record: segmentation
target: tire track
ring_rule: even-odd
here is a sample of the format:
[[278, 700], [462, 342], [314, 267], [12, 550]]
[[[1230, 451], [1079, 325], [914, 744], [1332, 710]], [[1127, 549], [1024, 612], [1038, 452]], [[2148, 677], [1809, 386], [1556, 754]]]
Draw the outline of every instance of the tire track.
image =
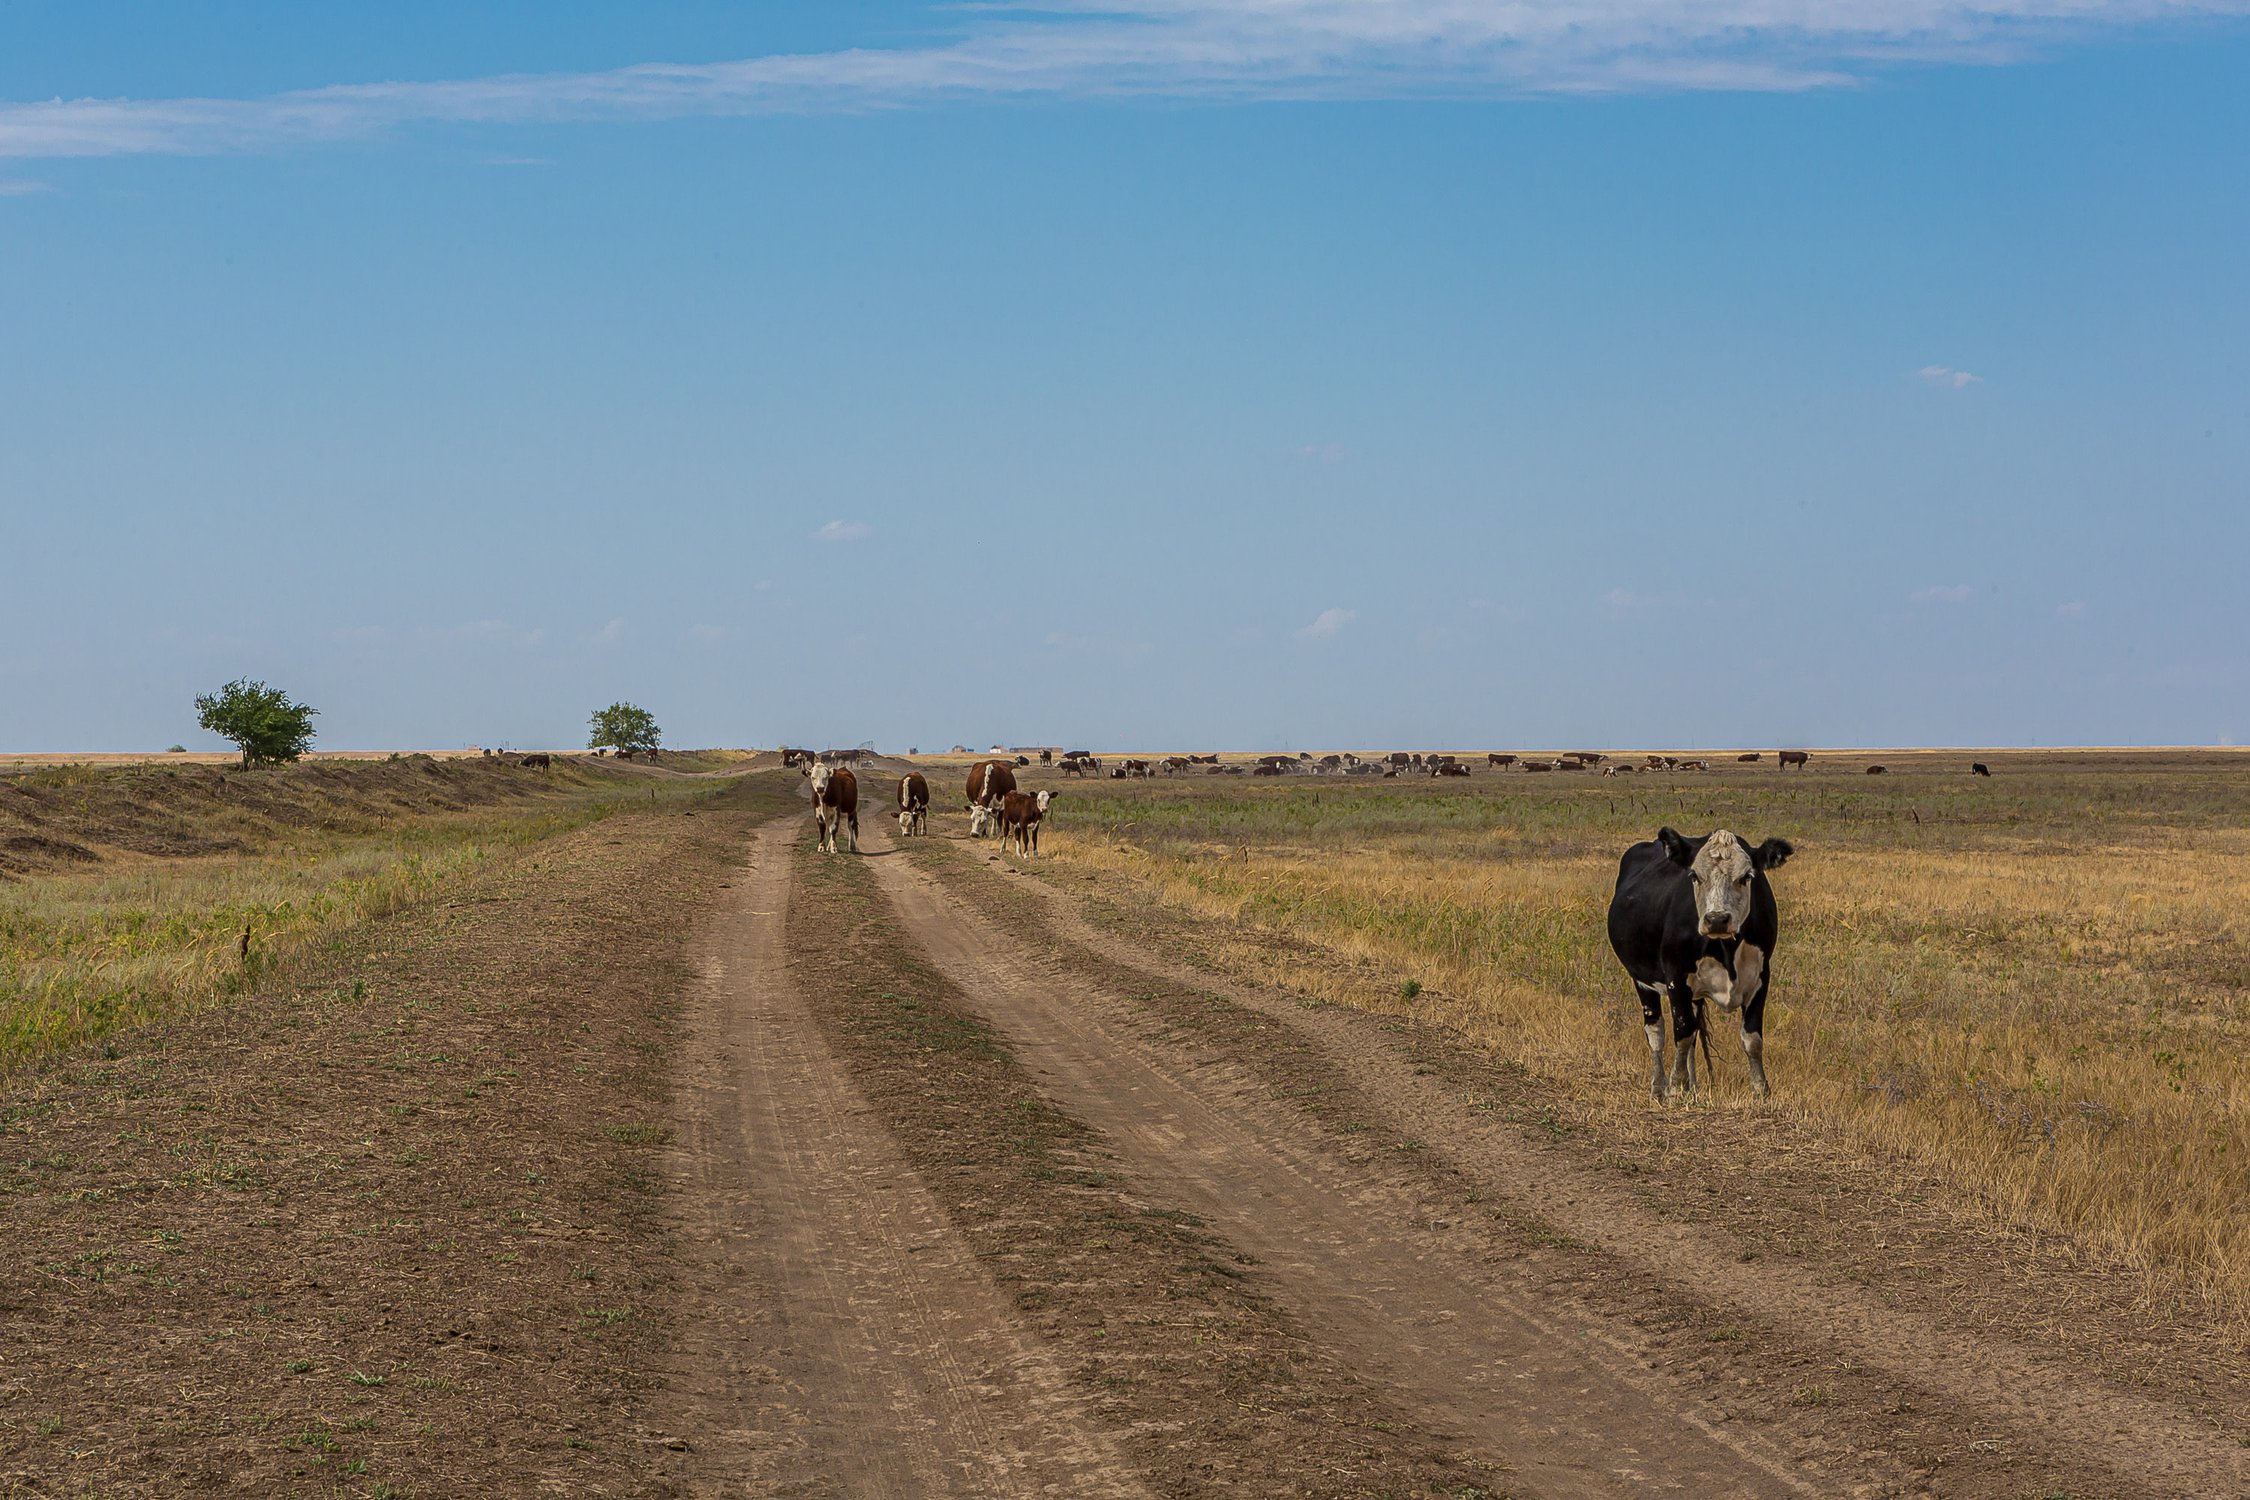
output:
[[686, 1329], [677, 1350], [663, 1415], [693, 1456], [669, 1466], [681, 1492], [702, 1496], [962, 1497], [1067, 1495], [1146, 1500], [1147, 1492], [1082, 1406], [1045, 1347], [1025, 1329], [857, 1093], [788, 977], [784, 926], [797, 817], [761, 828], [750, 864], [707, 937], [680, 1102], [679, 1231], [689, 1259]]

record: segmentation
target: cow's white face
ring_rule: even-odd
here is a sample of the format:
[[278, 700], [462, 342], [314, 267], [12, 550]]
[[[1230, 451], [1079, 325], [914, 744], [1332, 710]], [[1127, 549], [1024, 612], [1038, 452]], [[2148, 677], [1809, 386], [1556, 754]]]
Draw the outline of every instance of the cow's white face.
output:
[[1052, 791], [1043, 790], [1036, 794], [1036, 804], [1039, 811], [1043, 816], [1048, 807], [1052, 796]]
[[1667, 828], [1658, 837], [1672, 859], [1689, 871], [1699, 933], [1709, 939], [1738, 938], [1749, 918], [1758, 873], [1779, 867], [1794, 851], [1786, 839], [1771, 839], [1752, 847], [1731, 831], [1719, 830], [1700, 841], [1689, 840]]
[[808, 773], [815, 803], [822, 802], [832, 777], [832, 769], [825, 763], [815, 761]]
[[991, 818], [991, 810], [983, 804], [972, 804], [970, 808], [970, 830], [973, 837], [982, 837]]
[[911, 833], [913, 821], [913, 815], [911, 811], [902, 807], [897, 816], [901, 834], [906, 835]]

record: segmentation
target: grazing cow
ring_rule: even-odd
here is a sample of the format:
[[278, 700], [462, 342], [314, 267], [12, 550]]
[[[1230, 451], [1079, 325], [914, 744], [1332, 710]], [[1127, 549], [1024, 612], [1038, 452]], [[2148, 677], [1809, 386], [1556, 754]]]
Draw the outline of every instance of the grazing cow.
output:
[[1061, 770], [1063, 774], [1076, 775], [1082, 777], [1089, 774], [1090, 767], [1087, 758], [1071, 758], [1064, 760], [1061, 764]]
[[1570, 752], [1571, 756], [1589, 765], [1601, 762], [1607, 758], [1604, 753], [1579, 751], [1580, 752]]
[[1504, 767], [1516, 763], [1518, 757], [1512, 754], [1488, 753], [1487, 759], [1488, 765], [1496, 767]]
[[1191, 766], [1193, 762], [1190, 757], [1174, 755], [1163, 759], [1160, 763], [1161, 767], [1167, 775], [1176, 775]]
[[552, 767], [552, 755], [547, 753], [536, 753], [523, 756], [519, 763], [522, 768], [529, 768], [547, 769]]
[[1740, 762], [1748, 763], [1760, 761], [1761, 757], [1761, 752], [1750, 752], [1741, 754], [1735, 758]]
[[1984, 763], [1978, 762], [1972, 764], [1970, 773], [1974, 776], [1991, 777], [1990, 767]]
[[982, 837], [988, 827], [995, 823], [1000, 800], [1006, 793], [1015, 789], [1016, 783], [1012, 768], [1001, 760], [987, 760], [978, 763], [970, 769], [966, 785], [971, 837]]
[[1809, 760], [1809, 752], [1784, 750], [1777, 752], [1777, 761], [1780, 769], [1785, 770], [1792, 766], [1807, 768]]
[[1754, 847], [1726, 829], [1692, 840], [1666, 826], [1654, 841], [1635, 844], [1624, 853], [1607, 921], [1611, 946], [1636, 986], [1652, 1060], [1651, 1095], [1660, 1100], [1668, 1094], [1660, 1006], [1670, 999], [1674, 1048], [1669, 1087], [1682, 1091], [1694, 1088], [1693, 1044], [1701, 1040], [1709, 1059], [1704, 1001], [1741, 1014], [1742, 1042], [1756, 1096], [1769, 1093], [1762, 1057], [1763, 1013], [1778, 928], [1777, 906], [1767, 877], [1795, 852], [1787, 840], [1773, 837]]
[[1325, 770], [1334, 771], [1342, 768], [1344, 764], [1344, 757], [1338, 754], [1329, 754], [1321, 757], [1318, 762], [1319, 766]]
[[1866, 767], [1866, 775], [1880, 775], [1887, 774], [1887, 768], [1880, 764], [1876, 764]]
[[926, 833], [926, 818], [930, 797], [927, 780], [921, 772], [910, 772], [899, 781], [897, 789], [898, 815], [901, 836]]
[[1192, 763], [1217, 766], [1221, 759], [1217, 753], [1212, 754], [1194, 755], [1190, 757]]
[[849, 851], [857, 853], [857, 787], [855, 773], [844, 767], [832, 767], [823, 761], [815, 761], [807, 773], [810, 779], [821, 852], [834, 853], [838, 825], [848, 827]]
[[1036, 858], [1040, 826], [1054, 793], [1043, 789], [1035, 795], [1013, 790], [1006, 793], [1000, 804], [1001, 836], [1004, 851], [1012, 838], [1025, 857]]

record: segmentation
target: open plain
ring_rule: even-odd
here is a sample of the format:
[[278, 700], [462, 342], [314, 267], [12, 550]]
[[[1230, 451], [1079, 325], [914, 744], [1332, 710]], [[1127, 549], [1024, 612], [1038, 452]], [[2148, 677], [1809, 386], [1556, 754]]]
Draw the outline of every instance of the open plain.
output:
[[[1086, 782], [1026, 766], [1023, 784], [1057, 792], [1035, 862], [967, 838], [959, 761], [930, 760], [932, 836], [896, 834], [888, 762], [863, 770], [860, 855], [815, 853], [799, 777], [766, 755], [627, 768], [559, 758], [554, 771], [421, 761], [263, 771], [42, 768], [0, 779], [0, 1225], [0, 1493], [1345, 1496], [2239, 1496], [2250, 1492], [2250, 920], [2250, 761], [2229, 752], [1883, 752], [1601, 778], [1477, 766], [1466, 779], [1205, 776]], [[1791, 838], [1765, 1054], [1775, 1096], [1754, 1102], [1723, 1018], [1708, 1089], [1653, 1105], [1636, 1005], [1601, 931], [1617, 853], [1662, 826]]]

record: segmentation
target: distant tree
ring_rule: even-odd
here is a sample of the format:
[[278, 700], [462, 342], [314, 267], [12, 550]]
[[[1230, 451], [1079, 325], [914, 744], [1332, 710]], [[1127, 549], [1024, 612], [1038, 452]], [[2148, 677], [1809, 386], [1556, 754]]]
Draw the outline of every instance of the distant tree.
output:
[[240, 746], [243, 766], [296, 761], [307, 750], [315, 737], [311, 722], [317, 710], [292, 702], [283, 691], [241, 678], [214, 693], [196, 698], [199, 726]]
[[660, 748], [661, 732], [653, 716], [646, 710], [625, 702], [618, 702], [592, 715], [589, 748], [609, 747], [621, 751], [645, 752]]

